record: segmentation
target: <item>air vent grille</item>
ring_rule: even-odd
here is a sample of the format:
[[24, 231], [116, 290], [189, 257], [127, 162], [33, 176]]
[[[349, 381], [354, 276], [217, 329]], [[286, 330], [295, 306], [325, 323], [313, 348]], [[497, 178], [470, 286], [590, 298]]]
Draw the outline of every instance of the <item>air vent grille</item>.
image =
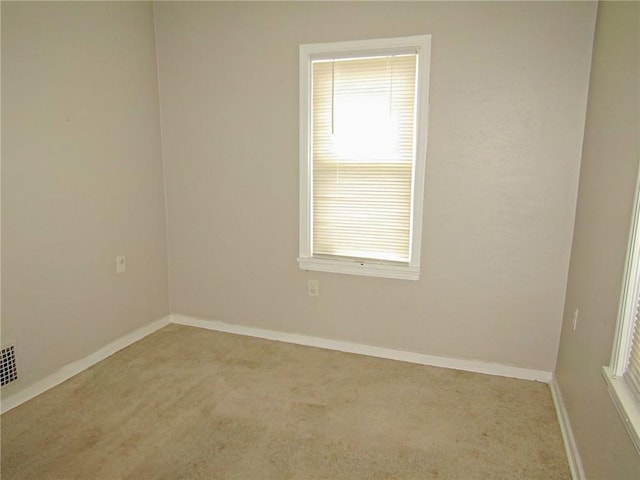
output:
[[15, 350], [13, 345], [8, 347], [4, 348], [0, 351], [0, 386], [3, 386], [17, 379], [17, 372], [15, 356]]

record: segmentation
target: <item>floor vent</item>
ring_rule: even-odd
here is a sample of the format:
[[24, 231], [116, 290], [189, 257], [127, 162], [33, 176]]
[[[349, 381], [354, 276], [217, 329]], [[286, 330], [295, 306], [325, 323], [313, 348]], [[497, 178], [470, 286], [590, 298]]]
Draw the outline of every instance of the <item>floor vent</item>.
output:
[[14, 346], [8, 346], [10, 347], [3, 348], [0, 352], [0, 386], [3, 386], [17, 379], [17, 371], [15, 357], [15, 353]]

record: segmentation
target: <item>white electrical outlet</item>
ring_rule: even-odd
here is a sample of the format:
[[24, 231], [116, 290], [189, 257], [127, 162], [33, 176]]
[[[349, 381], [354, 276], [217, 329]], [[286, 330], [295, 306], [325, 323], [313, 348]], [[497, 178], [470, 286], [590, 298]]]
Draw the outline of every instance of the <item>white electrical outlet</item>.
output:
[[311, 296], [318, 296], [319, 294], [319, 284], [318, 280], [309, 280], [308, 283], [308, 295]]
[[578, 318], [579, 310], [580, 309], [576, 308], [574, 313], [572, 323], [572, 327], [573, 331], [575, 331], [577, 327], [577, 322]]
[[126, 259], [125, 255], [120, 255], [116, 257], [116, 273], [121, 273], [126, 271]]

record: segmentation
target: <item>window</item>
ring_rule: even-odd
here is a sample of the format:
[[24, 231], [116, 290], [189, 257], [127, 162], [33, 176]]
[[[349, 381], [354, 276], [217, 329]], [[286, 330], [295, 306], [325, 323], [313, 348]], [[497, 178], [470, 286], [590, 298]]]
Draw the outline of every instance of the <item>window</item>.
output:
[[613, 351], [610, 367], [603, 367], [603, 373], [608, 385], [610, 394], [638, 451], [640, 452], [640, 322], [639, 318], [640, 308], [640, 177], [639, 179], [636, 194], [633, 217], [627, 255], [627, 262], [621, 297]]
[[430, 50], [430, 35], [409, 37], [323, 44], [300, 45], [300, 249], [299, 264], [301, 269], [418, 280], [420, 272], [421, 227], [426, 144]]

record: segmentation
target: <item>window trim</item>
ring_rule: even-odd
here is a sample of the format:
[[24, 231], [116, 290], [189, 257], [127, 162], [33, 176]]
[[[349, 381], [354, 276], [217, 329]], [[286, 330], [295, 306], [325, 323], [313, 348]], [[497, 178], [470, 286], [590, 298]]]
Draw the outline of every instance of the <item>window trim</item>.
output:
[[640, 289], [640, 171], [639, 169], [636, 185], [634, 203], [625, 264], [625, 271], [623, 280], [610, 366], [603, 366], [602, 373], [607, 384], [609, 393], [639, 454], [640, 452], [640, 404], [636, 399], [623, 376], [626, 370], [631, 349], [631, 339]]
[[[300, 71], [299, 76], [300, 131], [299, 192], [300, 209], [299, 254], [298, 261], [300, 269], [338, 273], [411, 280], [420, 280], [420, 260], [422, 237], [422, 225], [429, 103], [429, 83], [431, 44], [431, 35], [418, 35], [416, 36], [300, 45], [299, 56]], [[312, 190], [310, 133], [311, 127], [311, 64], [313, 60], [331, 58], [337, 54], [342, 58], [405, 52], [410, 49], [418, 54], [416, 132], [416, 148], [413, 169], [411, 217], [410, 260], [407, 264], [361, 259], [314, 257], [311, 252], [312, 228], [311, 194]]]

